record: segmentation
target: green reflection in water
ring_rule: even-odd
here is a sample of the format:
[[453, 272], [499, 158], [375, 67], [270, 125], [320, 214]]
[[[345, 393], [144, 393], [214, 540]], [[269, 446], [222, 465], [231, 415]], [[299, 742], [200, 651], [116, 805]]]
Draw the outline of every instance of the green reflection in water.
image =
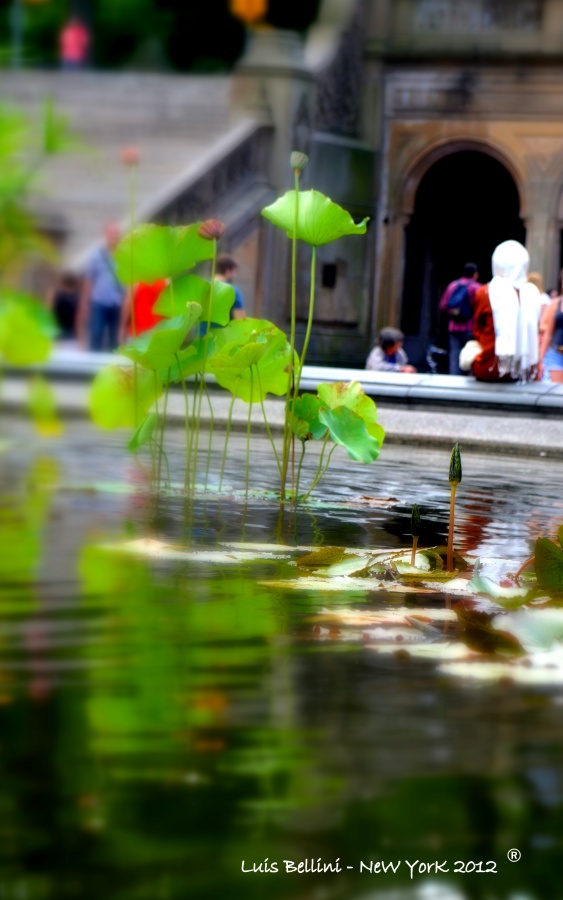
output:
[[[161, 898], [306, 898], [419, 897], [425, 878], [410, 880], [405, 861], [496, 860], [498, 875], [440, 875], [437, 883], [454, 898], [512, 898], [517, 890], [536, 900], [557, 897], [563, 829], [560, 768], [563, 733], [551, 696], [499, 686], [482, 692], [440, 682], [427, 665], [400, 666], [395, 659], [374, 664], [363, 648], [313, 644], [307, 614], [315, 601], [258, 586], [261, 577], [288, 576], [285, 563], [234, 566], [225, 571], [206, 566], [153, 564], [85, 544], [77, 560], [77, 581], [70, 596], [36, 581], [45, 529], [57, 527], [49, 517], [57, 471], [44, 461], [7, 500], [1, 535], [11, 551], [2, 557], [4, 615], [0, 631], [0, 900], [116, 897], [134, 900]], [[240, 865], [319, 859], [355, 867], [335, 875], [243, 874]], [[397, 875], [360, 875], [358, 862], [379, 858], [403, 861]], [[524, 857], [516, 867], [505, 859], [509, 847], [520, 847]], [[323, 598], [323, 604], [340, 602], [338, 596]]]

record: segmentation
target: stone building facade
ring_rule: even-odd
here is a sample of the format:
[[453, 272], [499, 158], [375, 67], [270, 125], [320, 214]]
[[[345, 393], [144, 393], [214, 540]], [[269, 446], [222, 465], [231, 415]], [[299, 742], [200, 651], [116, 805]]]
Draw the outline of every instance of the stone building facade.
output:
[[[379, 328], [386, 324], [400, 325], [407, 335], [407, 348], [414, 362], [423, 365], [426, 345], [441, 337], [437, 306], [442, 290], [468, 260], [478, 263], [482, 281], [490, 277], [490, 256], [497, 243], [510, 237], [524, 241], [530, 251], [532, 268], [543, 274], [546, 288], [557, 286], [563, 257], [563, 4], [559, 0], [358, 0], [325, 0], [301, 56], [293, 43], [291, 56], [267, 69], [271, 51], [239, 66], [238, 89], [248, 100], [250, 80], [254, 84], [251, 109], [266, 111], [277, 135], [270, 179], [277, 191], [288, 184], [287, 161], [289, 149], [304, 149], [312, 155], [310, 181], [357, 216], [372, 216], [365, 243], [350, 238], [321, 252], [318, 274], [320, 287], [311, 357], [319, 362], [361, 366]], [[260, 312], [282, 320], [280, 285], [284, 285], [287, 253], [269, 233], [262, 238]], [[319, 33], [340, 10], [338, 46], [321, 62]], [[302, 289], [307, 291], [307, 265], [303, 266]], [[271, 31], [265, 40], [280, 46]]]
[[547, 287], [557, 286], [562, 262], [563, 190], [563, 4], [553, 0], [372, 0], [364, 60], [364, 127], [380, 158], [378, 196], [376, 265], [372, 299], [375, 327], [391, 322], [403, 325], [412, 354], [420, 362], [426, 343], [439, 336], [440, 326], [436, 306], [442, 289], [467, 260], [477, 262], [483, 281], [490, 277], [490, 254], [498, 242], [511, 237], [524, 241], [531, 255], [531, 268], [542, 273]]

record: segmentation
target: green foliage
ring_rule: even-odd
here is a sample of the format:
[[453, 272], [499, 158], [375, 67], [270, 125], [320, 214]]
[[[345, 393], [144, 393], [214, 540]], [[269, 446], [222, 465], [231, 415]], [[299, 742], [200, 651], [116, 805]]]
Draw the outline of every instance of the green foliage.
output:
[[[182, 380], [203, 372], [206, 355], [206, 338], [198, 338], [186, 347], [180, 350], [176, 356], [174, 364], [169, 368], [160, 372], [162, 380], [172, 383], [176, 383]], [[207, 356], [212, 355], [215, 344], [215, 342], [212, 334], [207, 339]]]
[[28, 382], [28, 396], [27, 407], [40, 434], [47, 435], [59, 434], [62, 428], [57, 415], [57, 407], [55, 395], [51, 387], [41, 375], [36, 375]]
[[344, 405], [334, 409], [321, 408], [319, 415], [320, 421], [327, 426], [331, 437], [334, 442], [345, 448], [348, 454], [352, 459], [366, 463], [375, 461], [379, 454], [379, 445], [376, 439], [370, 435], [363, 420], [351, 410]]
[[225, 282], [214, 281], [211, 313], [209, 317], [209, 302], [212, 286], [210, 282], [198, 276], [191, 274], [176, 278], [171, 284], [167, 286], [159, 297], [153, 311], [164, 316], [186, 315], [186, 304], [197, 303], [200, 307], [200, 319], [205, 322], [209, 321], [222, 326], [228, 324], [231, 310], [235, 297], [234, 288]]
[[152, 284], [160, 279], [174, 278], [204, 261], [212, 259], [214, 250], [212, 242], [201, 237], [198, 233], [200, 222], [181, 227], [173, 227], [150, 224], [140, 225], [120, 241], [114, 253], [117, 275], [123, 284], [132, 285], [138, 282]]
[[43, 305], [33, 297], [13, 291], [2, 291], [0, 295], [0, 359], [12, 365], [23, 366], [43, 362], [49, 357], [55, 326], [53, 318]]
[[558, 536], [560, 547], [548, 538], [538, 538], [535, 543], [535, 568], [538, 585], [543, 588], [563, 591], [563, 539], [563, 526], [559, 528]]
[[320, 421], [319, 416], [320, 411], [323, 407], [320, 397], [309, 394], [305, 394], [297, 398], [292, 407], [292, 414], [291, 423], [293, 432], [298, 439], [303, 442], [313, 439], [318, 440], [322, 439], [327, 433], [327, 426]]
[[[193, 323], [188, 316], [184, 317], [180, 316], [160, 322], [151, 329], [143, 333], [125, 346], [119, 348], [119, 352], [148, 369], [157, 370], [163, 370], [176, 365], [176, 355], [180, 349]], [[192, 313], [197, 312], [193, 308]]]
[[383, 428], [377, 421], [377, 409], [373, 400], [365, 394], [358, 382], [339, 382], [335, 383], [318, 385], [318, 394], [322, 401], [332, 410], [345, 406], [363, 421], [369, 435], [375, 439], [379, 446], [383, 443], [385, 432]]
[[215, 350], [208, 363], [208, 369], [216, 378], [219, 384], [247, 402], [255, 402], [264, 398], [268, 392], [282, 396], [287, 390], [287, 369], [290, 357], [290, 349], [284, 333], [270, 322], [251, 318], [232, 320], [227, 327], [215, 332]]
[[[365, 234], [368, 218], [356, 225], [349, 213], [320, 192], [313, 190], [299, 192], [298, 201], [297, 238], [313, 246], [318, 247], [347, 235]], [[285, 230], [289, 238], [293, 237], [294, 229], [295, 191], [288, 191], [285, 195], [263, 210], [262, 215], [274, 224]]]
[[140, 415], [145, 415], [158, 397], [162, 395], [162, 383], [157, 373], [139, 368], [136, 379], [133, 367], [124, 368], [112, 364], [99, 372], [93, 382], [89, 395], [89, 407], [93, 421], [100, 427], [106, 429], [135, 426], [136, 417], [136, 406]]
[[142, 421], [135, 431], [128, 445], [128, 450], [134, 453], [141, 449], [145, 444], [149, 442], [158, 424], [158, 415], [155, 413], [149, 413]]

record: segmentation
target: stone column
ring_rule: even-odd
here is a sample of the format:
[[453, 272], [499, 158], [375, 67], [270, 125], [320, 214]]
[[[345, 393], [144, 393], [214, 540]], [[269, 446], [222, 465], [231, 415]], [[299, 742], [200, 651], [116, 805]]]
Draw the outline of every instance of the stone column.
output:
[[[250, 30], [247, 50], [235, 70], [232, 81], [231, 99], [233, 121], [249, 117], [274, 126], [273, 143], [268, 172], [269, 181], [273, 189], [273, 196], [280, 194], [294, 185], [289, 163], [291, 150], [298, 150], [309, 154], [314, 120], [314, 77], [305, 65], [303, 39], [298, 33], [269, 27], [258, 27]], [[264, 223], [263, 257], [260, 261], [261, 275], [260, 282], [265, 288], [260, 300], [260, 307], [264, 316], [285, 328], [289, 305], [289, 272], [290, 248], [288, 239], [282, 231]]]

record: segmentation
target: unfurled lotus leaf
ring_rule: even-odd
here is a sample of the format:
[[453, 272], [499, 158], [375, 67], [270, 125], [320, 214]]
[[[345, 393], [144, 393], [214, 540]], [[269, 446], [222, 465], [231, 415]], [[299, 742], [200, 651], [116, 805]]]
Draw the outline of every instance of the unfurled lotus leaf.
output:
[[[538, 586], [542, 588], [559, 591], [563, 591], [563, 550], [558, 547], [554, 542], [547, 538], [538, 538], [535, 543], [534, 553], [535, 557], [535, 568]], [[559, 541], [562, 542], [563, 534], [563, 527], [559, 529]]]
[[318, 386], [318, 395], [322, 402], [333, 410], [342, 407], [348, 408], [363, 420], [369, 433], [377, 442], [380, 447], [384, 441], [385, 432], [383, 428], [377, 421], [377, 409], [373, 400], [365, 394], [359, 382], [337, 382], [335, 383], [323, 383]]
[[215, 245], [198, 234], [199, 222], [185, 227], [176, 227], [152, 224], [141, 224], [119, 242], [114, 254], [117, 276], [123, 284], [132, 285], [138, 282], [152, 284], [160, 279], [181, 275], [200, 262], [212, 259]]
[[151, 329], [142, 333], [125, 346], [119, 348], [119, 353], [131, 359], [147, 369], [158, 370], [164, 370], [177, 364], [176, 357], [193, 323], [189, 317], [177, 317], [160, 322]]
[[[368, 218], [356, 225], [348, 212], [317, 190], [299, 191], [298, 199], [297, 238], [313, 246], [317, 247], [338, 239], [347, 235], [365, 234]], [[291, 190], [262, 211], [262, 215], [274, 224], [286, 231], [288, 237], [293, 238], [295, 210], [295, 191]]]
[[168, 317], [172, 317], [186, 314], [186, 306], [194, 303], [199, 305], [200, 309], [198, 318], [203, 322], [209, 322], [223, 326], [228, 324], [230, 317], [230, 312], [235, 300], [235, 292], [233, 287], [225, 282], [217, 281], [213, 282], [213, 292], [211, 310], [209, 317], [209, 305], [211, 286], [211, 282], [192, 274], [181, 276], [175, 279], [167, 286], [159, 297], [154, 307], [154, 313]]
[[297, 399], [292, 407], [293, 414], [291, 422], [293, 432], [298, 439], [304, 442], [311, 439], [318, 440], [322, 439], [326, 434], [327, 430], [326, 426], [319, 420], [319, 412], [322, 407], [322, 403], [318, 396], [308, 394], [304, 394]]
[[157, 373], [142, 369], [138, 369], [136, 380], [133, 367], [121, 367], [112, 365], [106, 367], [96, 375], [89, 392], [89, 407], [93, 421], [101, 428], [109, 429], [134, 426], [136, 418], [144, 416], [162, 392], [162, 383]]
[[216, 329], [213, 336], [215, 340], [215, 349], [208, 365], [208, 371], [214, 374], [219, 384], [247, 402], [256, 402], [264, 399], [267, 393], [283, 395], [287, 390], [290, 347], [284, 333], [270, 322], [251, 318], [232, 320], [224, 329]]
[[322, 408], [319, 413], [319, 419], [328, 429], [332, 440], [345, 448], [350, 458], [367, 463], [375, 461], [379, 455], [380, 446], [378, 442], [369, 432], [363, 419], [345, 406], [334, 409]]

